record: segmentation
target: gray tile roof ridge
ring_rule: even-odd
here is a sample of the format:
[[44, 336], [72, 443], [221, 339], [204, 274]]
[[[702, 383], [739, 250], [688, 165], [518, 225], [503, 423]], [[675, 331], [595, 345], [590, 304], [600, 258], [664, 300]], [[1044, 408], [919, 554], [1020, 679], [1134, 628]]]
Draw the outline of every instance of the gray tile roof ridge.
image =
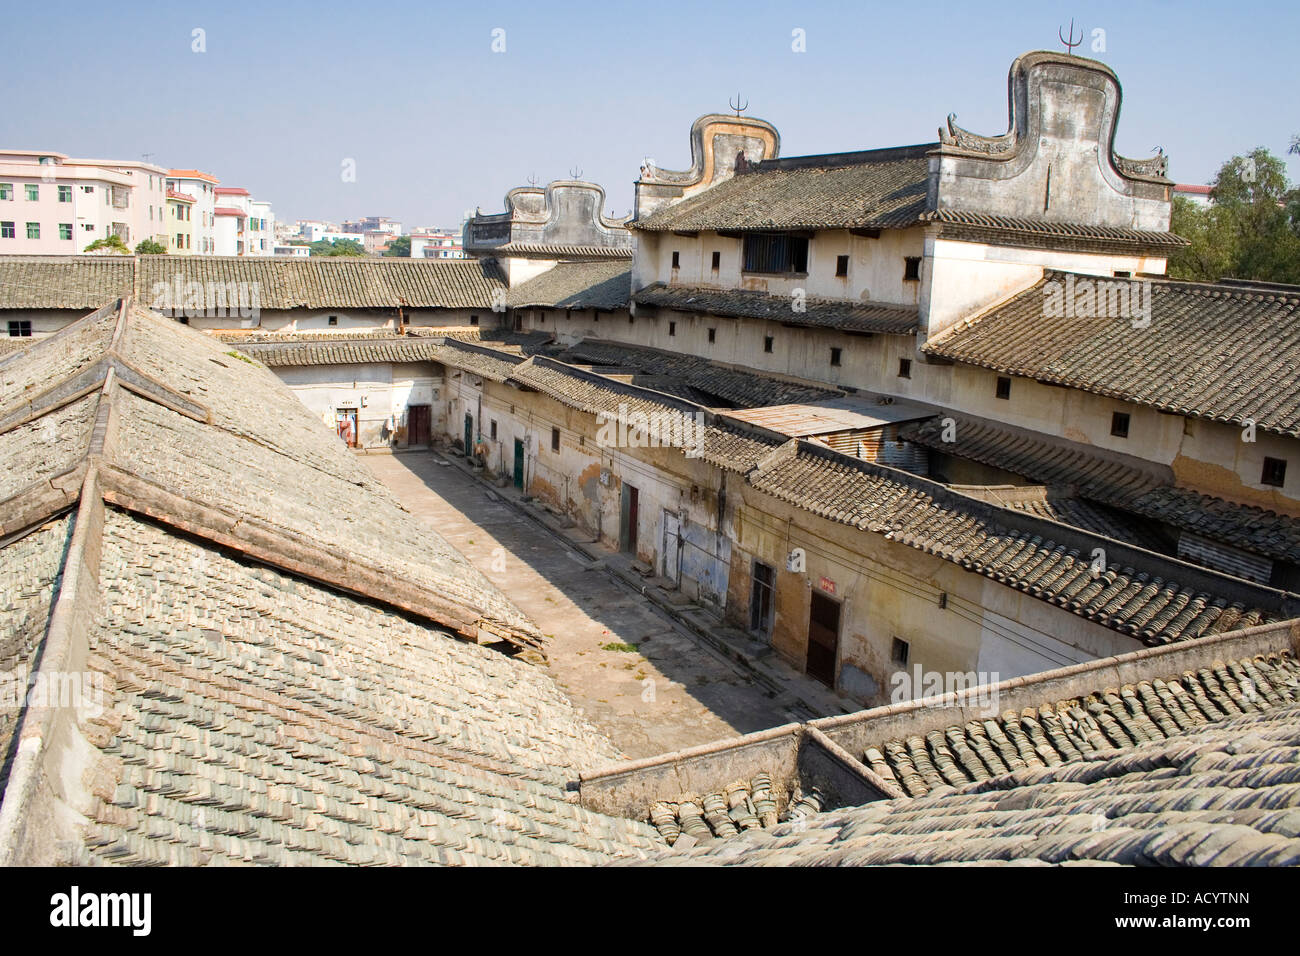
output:
[[[646, 785], [666, 787], [671, 779], [693, 780], [699, 786], [722, 790], [720, 773], [731, 767], [726, 754], [765, 753], [763, 744], [816, 731], [815, 739], [833, 743], [890, 786], [876, 786], [878, 803], [924, 806], [927, 789], [931, 798], [1005, 790], [1053, 779], [1076, 780], [1089, 771], [1083, 764], [1115, 760], [1142, 761], [1144, 744], [1181, 746], [1180, 737], [1218, 726], [1231, 726], [1241, 716], [1278, 714], [1300, 727], [1300, 664], [1296, 658], [1300, 645], [1294, 621], [1217, 634], [1197, 642], [1149, 648], [933, 697], [918, 698], [848, 714], [788, 725], [582, 775], [583, 797], [598, 804], [609, 802], [611, 793], [640, 793]], [[1014, 756], [1016, 746], [1027, 760], [1035, 755], [981, 727], [981, 722], [1009, 720], [1012, 713], [1029, 715], [1038, 706], [1053, 721], [1058, 708], [1105, 699], [1115, 714], [1095, 707], [1091, 718], [1099, 719], [1109, 739], [1098, 749], [1090, 747], [1038, 770], [1005, 768], [1023, 762]], [[894, 746], [913, 737], [955, 732], [968, 734], [979, 755], [965, 753], [961, 759], [1005, 770], [970, 777], [971, 771], [954, 765], [956, 787], [939, 781], [929, 767], [933, 788], [894, 773], [911, 766], [905, 750]], [[1230, 699], [1189, 705], [1197, 715], [1193, 721], [1180, 716], [1177, 726], [1165, 713], [1155, 690], [1182, 681], [1218, 681], [1220, 673]], [[1253, 687], [1234, 684], [1227, 671], [1258, 681]], [[1146, 695], [1140, 708], [1131, 703], [1126, 712], [1121, 701], [1136, 695]], [[659, 799], [678, 801], [678, 795], [660, 791]], [[830, 812], [853, 812], [864, 808], [851, 806]], [[1269, 678], [1255, 672], [1254, 667], [1267, 667]], [[998, 756], [999, 749], [1012, 762], [1004, 765]], [[896, 753], [887, 764], [881, 750]], [[757, 766], [752, 757], [737, 766]], [[654, 819], [662, 834], [666, 820]], [[913, 715], [921, 722], [914, 727], [907, 722]], [[668, 767], [674, 770], [672, 778], [662, 777]], [[999, 711], [990, 716], [990, 699]], [[786, 782], [785, 789], [797, 789], [799, 784]], [[645, 799], [658, 799], [652, 789]]]
[[[301, 479], [310, 473], [318, 483], [340, 482], [371, 501], [373, 512], [404, 512], [396, 500], [348, 453], [320, 439], [319, 424], [288, 392], [280, 437], [273, 438], [226, 411], [202, 376], [244, 380], [239, 392], [285, 388], [262, 366], [232, 361], [216, 340], [137, 307], [126, 297], [113, 309], [104, 308], [4, 361], [13, 375], [12, 386], [27, 386], [6, 404], [0, 393], [0, 437], [98, 391], [97, 423], [89, 446], [80, 452], [82, 464], [99, 465], [99, 486], [106, 499], [303, 576], [357, 592], [386, 605], [436, 621], [469, 638], [507, 641], [522, 647], [540, 647], [544, 639], [536, 627], [460, 556], [427, 528], [426, 555], [436, 552], [448, 560], [420, 576], [392, 574], [405, 543], [390, 542], [395, 550], [386, 556], [373, 548], [341, 550], [331, 538], [339, 530], [327, 521], [301, 527], [275, 512], [287, 491], [261, 492], [258, 504], [241, 510], [228, 500], [234, 492], [253, 493], [232, 483], [218, 495], [198, 466], [202, 449], [144, 440], [141, 435], [165, 420], [168, 439], [226, 446], [224, 461], [243, 460], [249, 469], [288, 469]], [[23, 522], [41, 520], [68, 506], [67, 494], [48, 494], [33, 502], [44, 511], [21, 509]], [[381, 519], [362, 511], [354, 523], [365, 526]], [[181, 460], [194, 464], [189, 473], [177, 465]], [[152, 409], [155, 422], [137, 413]], [[210, 461], [213, 482], [220, 470]], [[64, 361], [63, 369], [45, 366]]]

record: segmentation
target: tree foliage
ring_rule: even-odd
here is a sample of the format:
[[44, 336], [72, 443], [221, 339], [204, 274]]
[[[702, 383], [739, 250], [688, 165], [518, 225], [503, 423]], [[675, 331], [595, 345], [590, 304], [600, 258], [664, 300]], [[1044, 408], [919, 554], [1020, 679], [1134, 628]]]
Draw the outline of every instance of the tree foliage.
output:
[[332, 240], [321, 239], [310, 244], [310, 256], [355, 256], [360, 257], [366, 255], [363, 247], [357, 241], [348, 239]]
[[96, 252], [100, 251], [131, 255], [131, 249], [119, 235], [114, 234], [105, 238], [97, 239], [85, 246], [85, 252]]
[[[1169, 273], [1172, 277], [1200, 281], [1214, 281], [1226, 277], [1286, 283], [1300, 283], [1300, 190], [1289, 182], [1284, 161], [1262, 147], [1242, 156], [1235, 156], [1222, 165], [1211, 187], [1212, 204], [1205, 208], [1181, 197], [1174, 198], [1171, 231], [1189, 240], [1191, 244], [1170, 257]], [[1294, 139], [1291, 149], [1300, 149]]]
[[135, 246], [135, 254], [140, 255], [152, 255], [165, 254], [167, 251], [165, 246], [152, 239], [144, 239]]
[[411, 253], [411, 240], [410, 236], [400, 236], [390, 241], [383, 255], [391, 257], [410, 257]]

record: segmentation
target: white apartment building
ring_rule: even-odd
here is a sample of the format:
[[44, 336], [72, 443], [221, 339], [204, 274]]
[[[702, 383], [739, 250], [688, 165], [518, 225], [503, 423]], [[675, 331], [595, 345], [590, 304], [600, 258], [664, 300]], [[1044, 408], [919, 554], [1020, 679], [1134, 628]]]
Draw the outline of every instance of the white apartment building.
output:
[[274, 216], [269, 202], [253, 200], [248, 190], [240, 187], [218, 187], [213, 190], [216, 203], [214, 210], [216, 220], [215, 239], [215, 254], [231, 256], [270, 256], [274, 254]]
[[460, 259], [465, 257], [460, 235], [441, 231], [421, 231], [412, 233], [410, 237], [411, 243], [410, 254], [412, 258]]

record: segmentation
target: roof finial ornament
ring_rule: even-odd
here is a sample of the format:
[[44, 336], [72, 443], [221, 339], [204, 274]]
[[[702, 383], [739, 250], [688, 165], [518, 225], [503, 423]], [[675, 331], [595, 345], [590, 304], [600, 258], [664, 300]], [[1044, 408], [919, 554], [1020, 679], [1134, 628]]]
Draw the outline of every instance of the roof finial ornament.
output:
[[734, 102], [729, 99], [729, 108], [735, 112], [737, 119], [742, 115], [740, 114], [748, 108], [748, 102], [744, 101], [742, 105], [740, 93], [738, 92]]
[[538, 178], [534, 172], [527, 177], [527, 181], [531, 187], [536, 187], [538, 184]]
[[572, 180], [582, 180], [583, 171], [581, 167], [574, 165], [576, 166], [570, 168], [569, 172]]
[[1078, 40], [1074, 40], [1074, 21], [1072, 17], [1070, 24], [1068, 39], [1064, 36], [1061, 36], [1060, 28], [1058, 26], [1058, 37], [1063, 44], [1067, 47], [1067, 52], [1072, 55], [1075, 47], [1081, 45], [1083, 38], [1082, 29]]

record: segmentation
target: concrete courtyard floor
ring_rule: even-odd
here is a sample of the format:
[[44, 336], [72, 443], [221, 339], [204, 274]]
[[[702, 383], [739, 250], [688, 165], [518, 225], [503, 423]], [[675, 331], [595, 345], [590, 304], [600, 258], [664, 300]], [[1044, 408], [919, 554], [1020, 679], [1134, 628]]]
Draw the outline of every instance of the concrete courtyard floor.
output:
[[549, 640], [545, 667], [587, 718], [631, 758], [656, 755], [821, 714], [840, 713], [853, 708], [823, 686], [779, 662], [765, 661], [760, 680], [754, 670], [713, 647], [559, 533], [532, 519], [504, 496], [516, 494], [513, 489], [496, 491], [438, 452], [362, 455], [362, 459], [413, 515], [429, 523], [534, 620]]

